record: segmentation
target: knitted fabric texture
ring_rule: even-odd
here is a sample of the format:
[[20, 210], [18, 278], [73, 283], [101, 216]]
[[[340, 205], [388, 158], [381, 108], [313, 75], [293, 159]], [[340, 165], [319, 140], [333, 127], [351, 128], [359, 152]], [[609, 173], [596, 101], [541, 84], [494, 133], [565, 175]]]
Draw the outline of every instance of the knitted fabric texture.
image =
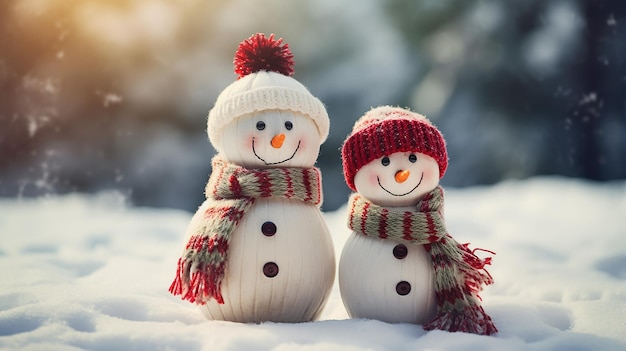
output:
[[212, 298], [221, 304], [225, 303], [221, 294], [221, 285], [227, 266], [230, 240], [237, 225], [254, 203], [256, 198], [274, 197], [301, 201], [319, 206], [322, 201], [320, 170], [316, 168], [288, 168], [248, 169], [225, 161], [215, 156], [212, 161], [213, 170], [206, 187], [206, 199], [203, 218], [195, 228], [190, 228], [191, 235], [178, 262], [176, 276], [168, 291], [175, 295], [181, 295], [183, 300], [202, 305]]
[[422, 115], [400, 108], [388, 106], [383, 106], [372, 109], [356, 122], [351, 135], [346, 140], [342, 148], [342, 162], [345, 180], [348, 186], [355, 192], [354, 178], [359, 169], [373, 160], [398, 152], [415, 152], [424, 154], [433, 158], [438, 163], [440, 179], [444, 175], [448, 164], [448, 158], [443, 135]]
[[[316, 125], [322, 142], [326, 140], [329, 132], [329, 118], [325, 108], [321, 101], [310, 94], [304, 86], [296, 82], [293, 78], [281, 75], [277, 73], [264, 71], [249, 75], [233, 83], [221, 93], [208, 115], [207, 130], [212, 143], [217, 147], [221, 138], [221, 130], [230, 122], [244, 115], [266, 111], [278, 110], [300, 114], [312, 119]], [[248, 86], [254, 80], [264, 75], [272, 77], [275, 82], [273, 86]], [[287, 83], [288, 80], [295, 81]]]
[[423, 245], [431, 256], [434, 272], [437, 313], [433, 320], [423, 326], [427, 330], [438, 329], [454, 332], [458, 331], [486, 335], [495, 334], [497, 330], [489, 315], [482, 308], [478, 294], [483, 289], [483, 285], [493, 284], [492, 278], [483, 267], [491, 262], [491, 258], [480, 259], [468, 248], [468, 244], [459, 244], [447, 232], [442, 214], [443, 206], [443, 188], [437, 187], [423, 198], [417, 206], [416, 212], [395, 211], [374, 204], [357, 193], [352, 194], [349, 201], [350, 211], [348, 225], [352, 230], [363, 235], [406, 242], [417, 245]]

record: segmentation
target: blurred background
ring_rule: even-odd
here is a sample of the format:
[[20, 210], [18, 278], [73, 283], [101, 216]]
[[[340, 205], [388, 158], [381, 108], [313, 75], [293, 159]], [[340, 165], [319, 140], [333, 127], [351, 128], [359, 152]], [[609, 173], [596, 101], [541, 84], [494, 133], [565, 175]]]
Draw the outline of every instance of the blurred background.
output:
[[538, 175], [557, 175], [603, 181], [626, 179], [626, 1], [557, 0], [553, 1], [381, 0], [237, 0], [223, 1], [191, 0], [18, 0], [0, 2], [0, 197], [28, 197], [75, 192], [121, 191], [133, 205], [195, 210], [202, 200], [214, 152], [205, 134], [206, 116], [220, 91], [236, 79], [231, 62], [239, 42], [257, 32], [274, 33], [288, 42], [296, 62], [294, 76], [326, 105], [331, 119], [331, 135], [320, 151], [318, 165], [322, 170], [326, 212], [345, 204], [349, 192], [341, 172], [340, 147], [356, 119], [372, 107], [384, 104], [399, 105], [424, 114], [437, 125], [447, 139], [451, 165], [441, 183], [447, 187], [486, 185], [509, 179], [523, 179]]

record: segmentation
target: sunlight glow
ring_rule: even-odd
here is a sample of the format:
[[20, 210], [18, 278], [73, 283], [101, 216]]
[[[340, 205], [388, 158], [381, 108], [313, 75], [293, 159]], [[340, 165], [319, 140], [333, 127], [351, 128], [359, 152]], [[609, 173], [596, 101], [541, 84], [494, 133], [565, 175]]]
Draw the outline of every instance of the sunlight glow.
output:
[[140, 1], [132, 2], [128, 6], [121, 8], [105, 3], [94, 2], [81, 5], [77, 10], [77, 20], [80, 26], [86, 33], [94, 38], [125, 48], [129, 48], [142, 41], [155, 42], [164, 42], [170, 40], [176, 31], [180, 17], [177, 12], [177, 7], [161, 1]]

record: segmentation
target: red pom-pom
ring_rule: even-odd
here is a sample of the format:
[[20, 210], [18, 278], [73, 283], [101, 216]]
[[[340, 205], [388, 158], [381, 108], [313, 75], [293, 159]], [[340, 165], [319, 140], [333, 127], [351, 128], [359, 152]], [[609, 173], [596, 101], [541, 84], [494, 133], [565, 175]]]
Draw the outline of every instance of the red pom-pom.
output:
[[234, 61], [235, 73], [241, 78], [249, 74], [257, 72], [262, 70], [276, 72], [290, 77], [294, 72], [293, 67], [294, 63], [293, 56], [286, 43], [282, 45], [283, 39], [274, 40], [274, 33], [267, 39], [263, 33], [258, 33], [240, 43], [235, 55]]

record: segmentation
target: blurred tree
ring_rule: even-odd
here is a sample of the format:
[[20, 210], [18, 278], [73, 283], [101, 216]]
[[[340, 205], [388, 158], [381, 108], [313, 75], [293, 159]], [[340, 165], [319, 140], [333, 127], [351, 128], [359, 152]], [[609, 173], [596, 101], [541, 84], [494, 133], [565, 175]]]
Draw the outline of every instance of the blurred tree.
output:
[[[184, 155], [186, 147], [198, 147], [198, 138], [185, 138], [178, 135], [204, 130], [205, 121], [201, 118], [184, 118], [176, 105], [185, 91], [174, 86], [184, 72], [176, 68], [179, 59], [175, 55], [192, 49], [193, 31], [190, 39], [165, 12], [171, 9], [162, 3], [113, 2], [104, 0], [92, 0], [83, 2], [67, 2], [61, 1], [39, 2], [25, 1], [0, 3], [0, 120], [2, 124], [0, 136], [0, 196], [27, 196], [74, 191], [88, 192], [116, 188], [129, 193], [136, 204], [167, 204], [178, 207], [190, 207], [188, 198], [202, 199], [202, 193], [197, 191], [178, 192], [162, 187], [169, 173], [208, 171], [208, 163], [189, 165], [190, 160], [184, 157], [172, 158], [184, 164], [180, 168], [166, 165], [155, 166], [161, 155], [150, 155], [149, 150], [157, 151], [165, 133], [170, 142], [178, 141], [173, 148], [160, 148], [161, 154], [177, 152]], [[193, 7], [178, 8], [186, 12], [210, 13], [216, 6], [212, 1]], [[140, 22], [145, 11], [156, 17]], [[201, 112], [191, 111], [200, 116], [206, 113], [206, 105]], [[198, 188], [202, 188], [203, 179], [198, 179]], [[204, 29], [204, 36], [211, 33]]]
[[[405, 94], [403, 102], [419, 111], [426, 110], [448, 136], [452, 172], [447, 179], [449, 184], [466, 185], [477, 183], [491, 183], [509, 177], [525, 177], [537, 174], [558, 174], [600, 180], [624, 178], [626, 173], [624, 140], [626, 136], [623, 95], [626, 72], [624, 61], [626, 50], [622, 41], [626, 16], [623, 3], [612, 1], [545, 1], [504, 2], [490, 1], [470, 2], [459, 0], [410, 2], [398, 0], [386, 2], [393, 22], [411, 45], [415, 56], [424, 59], [425, 69], [415, 75], [416, 89]], [[483, 158], [467, 160], [468, 146]], [[437, 97], [437, 90], [442, 90], [442, 97]]]
[[[582, 1], [586, 26], [583, 44], [585, 49], [579, 68], [574, 72], [580, 72], [580, 90], [581, 100], [574, 105], [572, 115], [573, 138], [577, 138], [575, 148], [580, 169], [575, 175], [594, 180], [606, 180], [626, 176], [626, 87], [626, 29], [626, 3], [619, 1]], [[621, 130], [621, 136], [614, 142], [607, 143], [607, 135], [613, 126]], [[617, 149], [617, 157], [611, 157], [613, 149]], [[616, 118], [619, 123], [614, 126], [610, 121]]]

